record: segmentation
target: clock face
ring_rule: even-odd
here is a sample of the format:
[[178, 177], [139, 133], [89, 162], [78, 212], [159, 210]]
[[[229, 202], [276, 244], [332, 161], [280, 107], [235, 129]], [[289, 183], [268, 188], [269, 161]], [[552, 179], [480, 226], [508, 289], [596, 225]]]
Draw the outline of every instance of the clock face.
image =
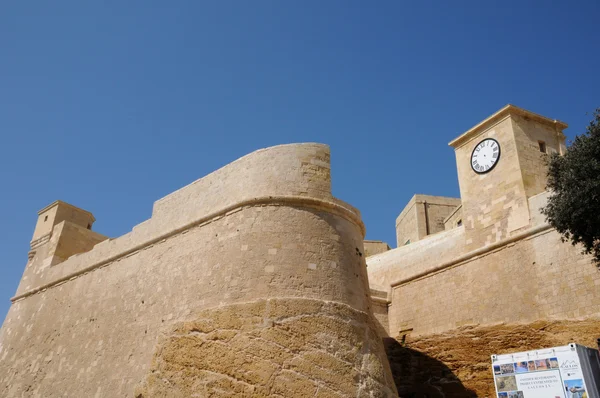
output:
[[481, 141], [474, 149], [471, 156], [471, 166], [474, 171], [479, 174], [483, 174], [492, 170], [496, 165], [500, 157], [500, 145], [496, 140], [489, 138]]

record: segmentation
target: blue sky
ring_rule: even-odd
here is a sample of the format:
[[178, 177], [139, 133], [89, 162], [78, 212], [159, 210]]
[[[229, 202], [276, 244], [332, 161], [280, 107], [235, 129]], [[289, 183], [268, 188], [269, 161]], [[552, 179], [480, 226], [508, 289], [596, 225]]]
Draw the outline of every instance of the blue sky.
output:
[[405, 2], [399, 1], [254, 1], [4, 2], [0, 11], [0, 208], [4, 210], [0, 231], [0, 320], [4, 319], [25, 265], [38, 210], [58, 198], [93, 212], [97, 219], [94, 230], [115, 238], [151, 216], [152, 202], [253, 150], [282, 143], [316, 141], [331, 145], [334, 195], [361, 209], [369, 239], [382, 239], [395, 246], [394, 220], [413, 193], [458, 196], [455, 157], [447, 142], [509, 102], [570, 124], [568, 138], [583, 132], [600, 100], [599, 1], [560, 2], [508, 1]]

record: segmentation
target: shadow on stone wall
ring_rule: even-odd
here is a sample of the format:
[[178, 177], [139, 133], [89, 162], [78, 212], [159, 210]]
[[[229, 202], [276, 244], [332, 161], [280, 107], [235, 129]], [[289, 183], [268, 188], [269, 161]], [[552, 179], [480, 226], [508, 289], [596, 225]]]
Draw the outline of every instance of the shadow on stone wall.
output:
[[384, 344], [398, 393], [401, 398], [456, 398], [477, 397], [475, 391], [466, 388], [454, 373], [442, 362], [423, 353], [401, 345], [395, 338], [384, 338]]
[[572, 342], [595, 348], [600, 329], [600, 318], [591, 318], [586, 320], [538, 321], [526, 324], [500, 324], [488, 326], [470, 325], [437, 334], [413, 336], [407, 341], [408, 347], [391, 338], [383, 339], [398, 392], [402, 398], [413, 397], [495, 397], [495, 392], [490, 355], [525, 351], [565, 345]]

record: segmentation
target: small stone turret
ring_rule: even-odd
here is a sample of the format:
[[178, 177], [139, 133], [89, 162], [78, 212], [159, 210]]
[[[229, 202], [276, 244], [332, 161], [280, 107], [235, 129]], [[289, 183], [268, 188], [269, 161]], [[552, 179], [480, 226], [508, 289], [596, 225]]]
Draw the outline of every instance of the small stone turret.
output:
[[51, 235], [54, 227], [64, 221], [66, 221], [90, 230], [95, 220], [94, 216], [89, 212], [59, 200], [58, 200], [45, 207], [38, 212], [38, 219], [31, 243], [32, 249], [47, 241]]
[[71, 256], [89, 251], [98, 243], [109, 238], [90, 230], [95, 220], [92, 213], [62, 201], [57, 200], [39, 211], [36, 225], [30, 245], [31, 249], [28, 254], [28, 264], [18, 291], [25, 290], [33, 286], [45, 283], [45, 268], [53, 266], [62, 262]]

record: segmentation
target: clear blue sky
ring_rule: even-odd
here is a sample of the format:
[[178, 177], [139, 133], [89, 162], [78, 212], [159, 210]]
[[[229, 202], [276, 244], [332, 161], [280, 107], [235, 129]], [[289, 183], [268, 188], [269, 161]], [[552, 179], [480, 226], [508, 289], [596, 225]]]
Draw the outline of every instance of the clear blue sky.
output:
[[419, 2], [385, 1], [256, 1], [4, 2], [0, 13], [0, 207], [3, 211], [0, 232], [0, 321], [4, 318], [24, 268], [38, 210], [58, 198], [93, 212], [97, 219], [94, 230], [112, 237], [120, 236], [151, 215], [152, 202], [253, 150], [282, 143], [317, 141], [332, 146], [333, 194], [361, 209], [370, 239], [382, 239], [395, 246], [394, 219], [414, 193], [458, 196], [455, 159], [447, 142], [509, 102], [570, 124], [568, 137], [583, 132], [595, 107], [600, 106], [600, 29], [598, 25], [600, 2], [466, 1]]

